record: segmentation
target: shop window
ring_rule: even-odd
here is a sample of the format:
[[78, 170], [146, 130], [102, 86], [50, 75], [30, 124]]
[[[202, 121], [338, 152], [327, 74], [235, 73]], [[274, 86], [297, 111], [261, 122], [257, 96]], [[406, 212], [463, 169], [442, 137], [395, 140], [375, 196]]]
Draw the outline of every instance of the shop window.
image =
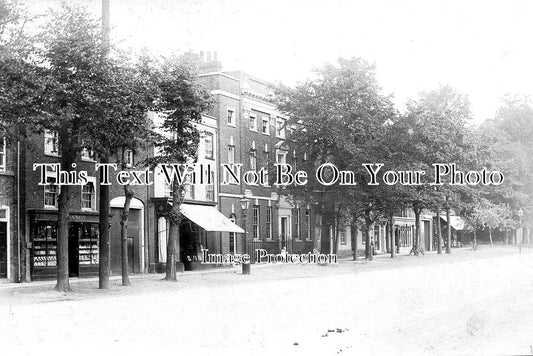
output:
[[[90, 210], [95, 211], [96, 209], [96, 203], [95, 182], [95, 178], [92, 179], [94, 180], [91, 180], [86, 184], [82, 186], [81, 199], [81, 208], [84, 210]], [[88, 177], [89, 179], [93, 177]]]
[[204, 142], [205, 144], [205, 158], [208, 159], [213, 159], [214, 155], [214, 145], [213, 134], [209, 132], [207, 132], [205, 136]]
[[5, 171], [7, 166], [7, 157], [6, 159], [7, 153], [6, 144], [6, 140], [5, 138], [1, 138], [0, 141], [0, 171]]
[[57, 224], [37, 224], [35, 227], [35, 232], [33, 240], [33, 261], [35, 267], [57, 266]]
[[79, 265], [93, 265], [99, 263], [98, 240], [98, 225], [94, 224], [84, 223], [80, 224], [79, 247]]
[[253, 208], [253, 238], [254, 240], [258, 240], [260, 239], [259, 230], [260, 232], [259, 225], [259, 216], [260, 208], [258, 205], [254, 205]]
[[44, 153], [47, 155], [60, 156], [59, 143], [58, 135], [57, 131], [49, 130], [45, 130], [44, 135]]
[[158, 220], [158, 263], [166, 263], [167, 255], [167, 246], [169, 231], [166, 217], [159, 217]]

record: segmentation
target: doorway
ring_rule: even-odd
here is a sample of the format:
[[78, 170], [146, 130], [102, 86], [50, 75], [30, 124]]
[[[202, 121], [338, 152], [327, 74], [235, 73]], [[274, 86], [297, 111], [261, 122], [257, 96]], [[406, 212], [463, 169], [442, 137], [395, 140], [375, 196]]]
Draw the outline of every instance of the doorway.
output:
[[7, 278], [7, 222], [0, 222], [0, 278]]
[[133, 273], [134, 271], [134, 237], [129, 236], [127, 239], [127, 245], [128, 265], [128, 273]]
[[69, 231], [68, 252], [69, 277], [79, 277], [79, 242], [80, 224], [74, 223], [70, 225]]
[[426, 251], [430, 251], [431, 249], [431, 245], [430, 226], [430, 222], [428, 221], [423, 221], [424, 225], [424, 231], [425, 249]]
[[280, 234], [281, 232], [280, 240], [281, 244], [280, 249], [286, 248], [285, 249], [287, 252], [288, 248], [287, 244], [288, 234], [288, 217], [284, 216], [280, 218]]

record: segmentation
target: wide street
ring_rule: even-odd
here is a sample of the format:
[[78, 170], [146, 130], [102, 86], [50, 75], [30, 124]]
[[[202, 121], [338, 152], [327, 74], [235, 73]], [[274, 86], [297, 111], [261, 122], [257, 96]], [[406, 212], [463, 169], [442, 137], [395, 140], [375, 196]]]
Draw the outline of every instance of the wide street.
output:
[[383, 255], [370, 262], [345, 260], [330, 266], [296, 265], [252, 266], [252, 275], [242, 276], [238, 268], [229, 268], [217, 273], [195, 273], [180, 275], [177, 283], [162, 282], [161, 275], [136, 276], [132, 279], [133, 287], [121, 287], [118, 280], [113, 280], [111, 291], [100, 291], [95, 279], [72, 281], [73, 293], [63, 294], [52, 291], [53, 283], [37, 282], [30, 285], [0, 284], [0, 344], [6, 355], [148, 355], [166, 351], [168, 355], [256, 355], [260, 354], [351, 355], [371, 354], [490, 355], [533, 354], [533, 249], [525, 249], [519, 255], [516, 246], [482, 247], [475, 252], [468, 248], [454, 249], [451, 255], [426, 254], [420, 257], [402, 255], [393, 260]]

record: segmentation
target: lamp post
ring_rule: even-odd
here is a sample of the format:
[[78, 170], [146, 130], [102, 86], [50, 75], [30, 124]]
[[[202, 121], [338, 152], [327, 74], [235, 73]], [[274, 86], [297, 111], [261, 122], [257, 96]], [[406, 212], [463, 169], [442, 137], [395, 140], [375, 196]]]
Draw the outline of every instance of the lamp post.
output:
[[520, 208], [517, 212], [517, 214], [519, 218], [519, 225], [520, 229], [519, 242], [519, 251], [521, 254], [522, 244], [522, 239], [523, 235], [522, 226], [522, 222], [523, 210]]
[[[244, 232], [242, 236], [243, 251], [243, 255], [248, 253], [247, 252], [247, 236], [246, 221], [247, 213], [249, 206], [250, 200], [246, 198], [240, 199], [240, 203], [243, 216], [243, 226]], [[242, 263], [242, 274], [250, 274], [250, 264], [248, 263]]]

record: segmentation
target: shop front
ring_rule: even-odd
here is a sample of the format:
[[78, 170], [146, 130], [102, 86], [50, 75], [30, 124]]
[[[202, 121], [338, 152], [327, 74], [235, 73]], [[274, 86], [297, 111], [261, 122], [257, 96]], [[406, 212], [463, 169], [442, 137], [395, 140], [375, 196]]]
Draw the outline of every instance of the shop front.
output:
[[[210, 265], [202, 264], [202, 249], [208, 249], [210, 253], [221, 253], [221, 232], [243, 233], [245, 231], [222, 214], [213, 205], [205, 205], [185, 203], [181, 205], [181, 212], [183, 215], [183, 219], [180, 225], [180, 260], [185, 271], [190, 271], [208, 268], [214, 266]], [[156, 272], [163, 272], [165, 267], [169, 227], [169, 223], [165, 213], [172, 207], [165, 202], [164, 205], [158, 205], [156, 217], [157, 225], [157, 257]]]
[[[98, 213], [86, 212], [71, 212], [69, 226], [69, 247], [68, 251], [69, 267], [69, 277], [80, 277], [97, 275], [99, 258], [98, 251]], [[31, 280], [54, 279], [57, 274], [57, 252], [58, 216], [56, 211], [36, 210], [30, 211], [31, 251]]]

